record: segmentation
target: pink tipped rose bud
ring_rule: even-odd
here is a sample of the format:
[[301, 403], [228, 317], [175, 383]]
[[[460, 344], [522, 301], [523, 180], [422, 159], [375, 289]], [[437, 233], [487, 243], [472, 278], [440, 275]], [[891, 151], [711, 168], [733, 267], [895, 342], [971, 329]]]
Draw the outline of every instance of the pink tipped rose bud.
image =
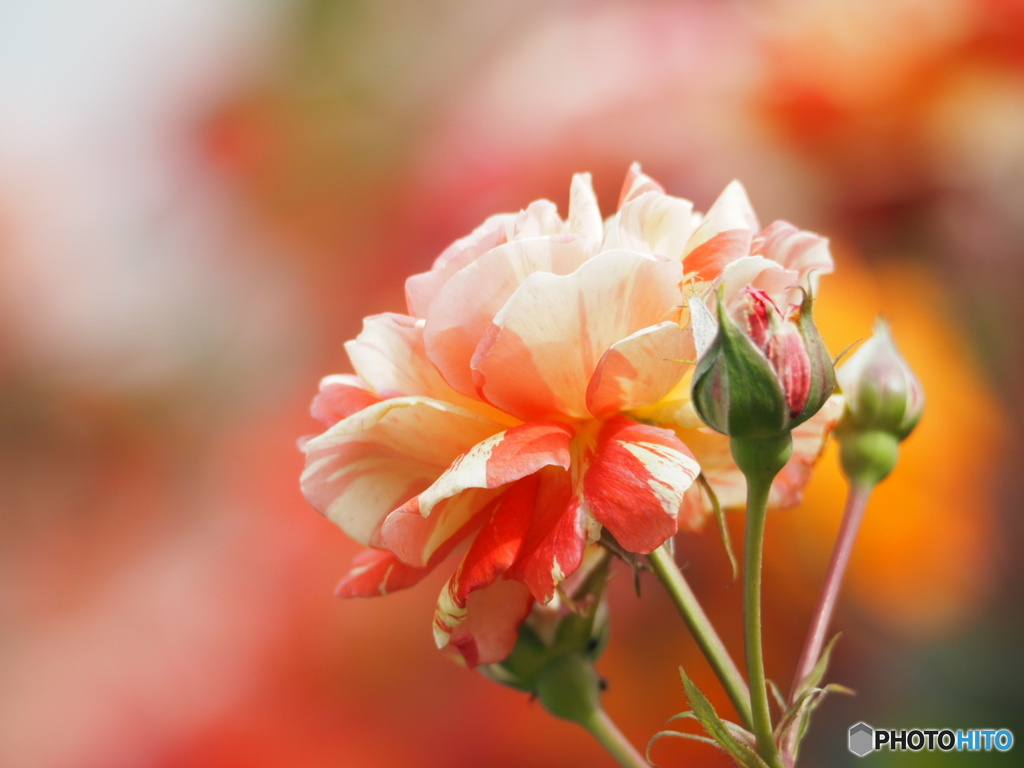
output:
[[924, 404], [924, 394], [920, 383], [895, 345], [886, 322], [878, 319], [872, 337], [859, 347], [836, 374], [846, 400], [846, 420], [861, 431], [878, 430], [888, 432], [901, 441], [908, 436], [920, 420]]
[[[810, 297], [806, 294], [801, 305], [782, 311], [765, 291], [748, 287], [743, 292], [740, 303], [730, 316], [721, 297], [718, 304], [718, 321], [713, 340], [700, 356], [694, 376], [692, 394], [695, 407], [702, 420], [713, 429], [735, 438], [760, 438], [783, 434], [813, 416], [831, 395], [835, 384], [834, 367], [812, 318]], [[695, 327], [696, 337], [709, 337], [706, 326], [713, 321], [703, 305], [692, 301], [691, 310]]]

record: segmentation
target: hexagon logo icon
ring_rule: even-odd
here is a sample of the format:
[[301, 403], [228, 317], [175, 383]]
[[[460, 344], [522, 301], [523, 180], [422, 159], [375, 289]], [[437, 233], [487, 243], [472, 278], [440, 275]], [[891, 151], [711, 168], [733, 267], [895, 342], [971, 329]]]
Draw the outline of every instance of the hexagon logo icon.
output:
[[865, 723], [859, 722], [850, 728], [848, 734], [848, 747], [850, 752], [859, 757], [863, 757], [874, 750], [873, 743], [873, 735], [874, 729]]

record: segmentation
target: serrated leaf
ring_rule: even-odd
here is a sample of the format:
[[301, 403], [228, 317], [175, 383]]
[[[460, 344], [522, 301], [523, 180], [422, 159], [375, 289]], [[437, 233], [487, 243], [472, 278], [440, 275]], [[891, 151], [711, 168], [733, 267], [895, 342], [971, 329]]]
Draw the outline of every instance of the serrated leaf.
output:
[[746, 768], [767, 768], [766, 764], [751, 747], [737, 740], [729, 726], [721, 719], [703, 692], [689, 679], [684, 670], [680, 668], [680, 674], [687, 697], [692, 707], [692, 716], [697, 719], [712, 739], [737, 762]]

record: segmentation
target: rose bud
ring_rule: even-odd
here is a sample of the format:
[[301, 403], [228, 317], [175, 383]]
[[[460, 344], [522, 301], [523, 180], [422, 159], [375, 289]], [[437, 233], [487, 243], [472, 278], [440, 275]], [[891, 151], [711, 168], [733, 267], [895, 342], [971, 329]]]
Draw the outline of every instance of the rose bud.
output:
[[878, 319], [872, 337], [862, 345], [836, 373], [846, 401], [846, 407], [837, 432], [841, 445], [841, 458], [844, 470], [853, 481], [873, 485], [886, 477], [895, 465], [899, 443], [909, 435], [920, 420], [924, 404], [924, 394], [920, 383], [896, 348], [886, 323]]
[[[784, 434], [813, 416], [831, 395], [835, 385], [834, 366], [811, 316], [812, 299], [805, 293], [801, 305], [793, 305], [783, 312], [764, 290], [747, 287], [731, 317], [720, 294], [718, 304], [718, 320], [713, 339], [700, 356], [694, 375], [692, 391], [694, 405], [702, 420], [713, 429], [734, 438], [761, 438]], [[710, 324], [715, 323], [703, 303], [691, 302], [691, 314], [699, 349], [702, 341], [710, 337]]]

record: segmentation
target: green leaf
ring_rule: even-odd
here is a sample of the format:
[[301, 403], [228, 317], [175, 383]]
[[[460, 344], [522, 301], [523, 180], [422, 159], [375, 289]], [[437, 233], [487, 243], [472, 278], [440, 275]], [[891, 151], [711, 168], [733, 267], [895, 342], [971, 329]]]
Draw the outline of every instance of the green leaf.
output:
[[747, 768], [767, 768], [766, 764], [750, 746], [738, 740], [734, 735], [735, 726], [731, 727], [719, 717], [712, 704], [681, 668], [680, 673], [686, 695], [692, 707], [692, 715], [702, 726], [715, 743], [741, 765]]

